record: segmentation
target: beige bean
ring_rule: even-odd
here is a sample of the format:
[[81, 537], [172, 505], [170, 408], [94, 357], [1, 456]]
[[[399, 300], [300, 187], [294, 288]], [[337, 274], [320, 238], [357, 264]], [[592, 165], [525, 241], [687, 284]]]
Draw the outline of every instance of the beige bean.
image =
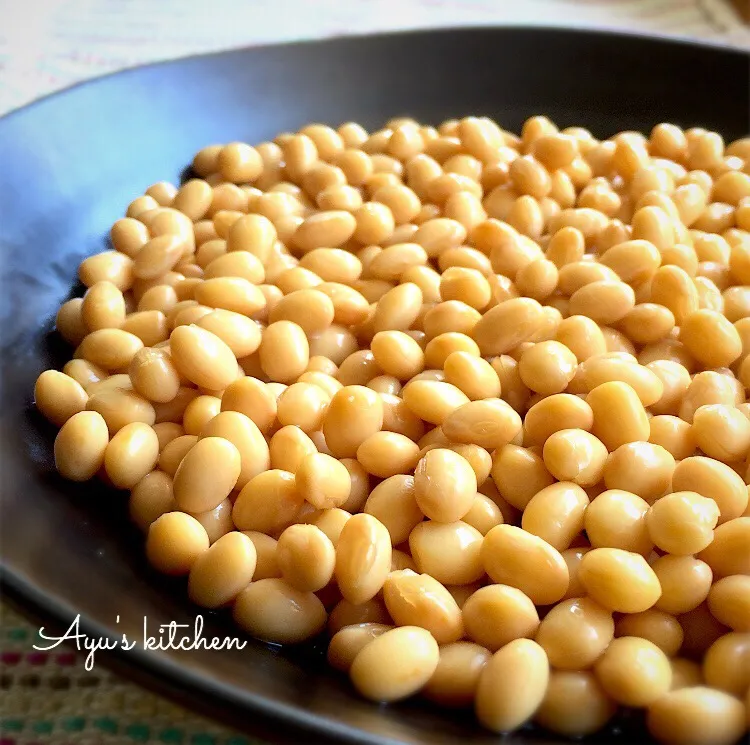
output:
[[109, 390], [92, 391], [86, 405], [87, 411], [98, 412], [104, 419], [111, 434], [114, 434], [128, 424], [134, 422], [142, 422], [149, 425], [155, 424], [156, 414], [155, 409], [147, 400], [130, 390], [117, 387]]
[[581, 487], [573, 483], [561, 482], [549, 486], [536, 493], [527, 504], [523, 514], [521, 526], [525, 531], [541, 538], [559, 551], [566, 550], [584, 527], [584, 516], [588, 514], [589, 498]]
[[613, 700], [622, 705], [636, 707], [646, 707], [653, 703], [670, 690], [672, 679], [672, 672], [669, 660], [662, 650], [647, 640], [632, 636], [624, 636], [613, 641], [595, 667], [595, 674], [606, 692]]
[[474, 328], [472, 335], [479, 346], [483, 355], [498, 355], [506, 353], [531, 337], [543, 323], [544, 317], [542, 309], [538, 302], [529, 298], [515, 298], [499, 304], [485, 313]]
[[726, 464], [701, 456], [693, 456], [682, 460], [675, 468], [672, 479], [672, 490], [677, 491], [693, 491], [716, 502], [720, 514], [718, 522], [719, 525], [743, 514], [747, 506], [747, 491], [740, 477]]
[[724, 692], [701, 686], [696, 686], [671, 691], [652, 704], [648, 711], [647, 725], [650, 733], [662, 742], [710, 745], [728, 745], [739, 740], [746, 726], [742, 703], [735, 698]]
[[281, 320], [271, 324], [263, 331], [262, 340], [259, 348], [260, 364], [265, 374], [274, 381], [288, 383], [299, 377], [304, 371], [307, 366], [310, 355], [310, 346], [302, 328], [290, 321]]
[[505, 401], [496, 398], [466, 403], [450, 412], [442, 422], [443, 433], [453, 442], [473, 444], [492, 450], [511, 442], [522, 429], [521, 417]]
[[423, 520], [424, 516], [416, 502], [414, 488], [414, 477], [407, 475], [394, 475], [386, 479], [373, 489], [367, 498], [364, 507], [364, 512], [372, 515], [384, 525], [390, 534], [392, 544], [397, 545], [407, 540], [414, 527]]
[[746, 549], [748, 538], [750, 534], [750, 517], [743, 516], [719, 525], [714, 532], [714, 541], [699, 554], [698, 558], [704, 561], [711, 567], [715, 577], [719, 578], [735, 574], [750, 574], [750, 561]]
[[412, 556], [419, 570], [448, 585], [462, 585], [477, 581], [484, 573], [480, 552], [482, 544], [482, 534], [476, 529], [464, 522], [441, 523], [430, 520], [416, 524], [409, 536], [409, 545]]
[[85, 409], [88, 396], [82, 385], [73, 378], [63, 373], [53, 370], [47, 370], [40, 375], [35, 384], [34, 391], [34, 398], [36, 406], [43, 415], [54, 424], [61, 427], [72, 417]]
[[327, 654], [327, 661], [333, 667], [344, 672], [348, 672], [357, 654], [371, 641], [377, 638], [394, 626], [377, 623], [361, 623], [345, 626], [334, 634], [329, 644]]
[[338, 458], [354, 457], [359, 447], [368, 437], [381, 429], [383, 424], [383, 407], [382, 400], [378, 394], [367, 388], [355, 385], [342, 388], [332, 398], [324, 418], [322, 430], [329, 448]]
[[140, 422], [134, 422], [125, 426], [116, 433], [108, 444], [104, 454], [104, 466], [107, 476], [114, 486], [121, 489], [132, 488], [155, 468], [159, 455], [159, 444], [157, 436], [152, 427]]
[[388, 612], [399, 626], [419, 626], [429, 631], [438, 643], [448, 643], [455, 642], [463, 636], [464, 631], [461, 611], [456, 602], [444, 586], [429, 574], [418, 574], [409, 569], [389, 573], [383, 588], [383, 596]]
[[151, 524], [162, 515], [176, 509], [174, 502], [171, 477], [162, 471], [156, 470], [148, 474], [132, 488], [129, 501], [129, 513], [132, 520], [143, 532], [147, 532]]
[[528, 639], [516, 639], [496, 652], [483, 668], [477, 689], [475, 709], [479, 721], [486, 727], [496, 732], [508, 732], [516, 729], [533, 716], [543, 701], [549, 680], [549, 662], [544, 649], [535, 642]]
[[474, 699], [482, 670], [491, 656], [485, 648], [470, 642], [457, 642], [440, 646], [440, 655], [438, 666], [422, 692], [425, 697], [440, 705], [454, 707], [464, 707], [470, 705]]
[[[174, 476], [174, 490], [176, 502], [180, 508], [192, 512], [201, 512], [212, 509], [228, 496], [235, 486], [241, 470], [240, 452], [230, 441], [220, 437], [207, 437], [200, 440], [189, 450], [180, 463]], [[221, 464], [221, 468], [216, 468], [216, 464]]]
[[160, 572], [171, 575], [187, 575], [200, 556], [209, 549], [209, 537], [202, 525], [193, 517], [182, 512], [167, 512], [156, 519], [149, 528], [146, 541], [146, 555], [151, 564]]
[[646, 518], [649, 508], [648, 502], [630, 491], [613, 488], [599, 493], [587, 507], [584, 518], [584, 527], [592, 548], [615, 548], [646, 555], [653, 549], [653, 543], [646, 524]]
[[641, 555], [615, 548], [597, 548], [587, 553], [581, 561], [579, 569], [579, 579], [591, 597], [603, 606], [615, 611], [626, 613], [637, 613], [648, 609], [656, 603], [661, 594], [661, 588], [657, 577]]
[[225, 410], [215, 415], [200, 431], [201, 438], [222, 438], [233, 444], [240, 456], [240, 470], [233, 488], [242, 489], [250, 480], [270, 467], [270, 461], [269, 448], [260, 430], [251, 418], [240, 412]]
[[243, 487], [234, 504], [232, 517], [238, 529], [264, 532], [271, 534], [281, 531], [293, 522], [303, 504], [304, 498], [296, 489], [294, 474], [277, 469], [271, 469], [258, 474]]
[[540, 624], [537, 611], [531, 600], [522, 592], [514, 587], [498, 584], [491, 584], [476, 590], [465, 602], [462, 609], [464, 622], [468, 637], [491, 651], [496, 651], [515, 639], [534, 636]]
[[77, 382], [86, 390], [92, 385], [103, 380], [107, 377], [106, 371], [82, 359], [73, 359], [66, 363], [62, 371], [63, 373]]
[[470, 510], [477, 489], [476, 476], [470, 464], [458, 454], [446, 449], [438, 448], [426, 453], [420, 460], [416, 467], [414, 480], [415, 498], [421, 510], [428, 518], [442, 522], [453, 522], [462, 518]]
[[325, 626], [327, 614], [323, 605], [314, 593], [295, 589], [281, 579], [275, 578], [266, 578], [252, 582], [236, 596], [232, 617], [239, 626], [254, 637], [271, 642], [292, 644], [304, 641], [318, 634]]
[[576, 738], [588, 735], [601, 730], [614, 715], [617, 708], [614, 702], [608, 697], [592, 672], [573, 670], [551, 670], [550, 677], [546, 695], [535, 716], [535, 722], [548, 730], [564, 737]]
[[494, 482], [503, 498], [514, 507], [518, 509], [524, 509], [535, 494], [553, 483], [554, 479], [545, 466], [541, 454], [531, 449], [518, 446], [514, 444], [509, 444], [495, 451], [491, 475]]
[[526, 594], [536, 604], [550, 604], [562, 598], [568, 588], [569, 576], [567, 566], [557, 550], [542, 539], [511, 525], [498, 525], [487, 534], [482, 545], [481, 555], [485, 569], [493, 581], [516, 587]]
[[[722, 623], [736, 631], [747, 632], [750, 628], [748, 609], [750, 605], [750, 577], [742, 575], [735, 575], [722, 578], [712, 586], [708, 595], [708, 606], [713, 616]], [[693, 560], [701, 564], [698, 560]]]
[[172, 360], [179, 373], [195, 384], [210, 390], [222, 390], [235, 380], [237, 373], [236, 359], [229, 346], [216, 335], [195, 325], [176, 327], [170, 335], [170, 347]]
[[342, 594], [351, 603], [360, 604], [372, 599], [381, 589], [390, 570], [391, 560], [391, 543], [390, 536], [384, 525], [371, 515], [359, 514], [347, 521], [340, 535], [336, 550], [335, 576]]
[[81, 411], [76, 413], [65, 422], [55, 438], [54, 449], [55, 467], [63, 477], [73, 481], [86, 481], [92, 478], [103, 465], [106, 450], [109, 440], [106, 422], [102, 415], [94, 411]]
[[417, 464], [420, 451], [419, 446], [403, 434], [392, 432], [383, 431], [372, 434], [357, 448], [357, 458], [368, 473], [380, 478], [387, 478], [396, 474], [412, 472]]
[[545, 441], [543, 449], [543, 458], [546, 467], [553, 476], [562, 481], [569, 481], [584, 486], [594, 486], [602, 479], [608, 454], [605, 445], [596, 437], [590, 433], [579, 429], [566, 429], [555, 432]]
[[312, 525], [299, 524], [290, 526], [281, 533], [276, 549], [278, 565], [284, 580], [293, 587], [299, 590], [316, 592], [328, 584], [333, 576], [335, 560], [335, 551], [333, 543], [319, 528]]
[[590, 392], [586, 399], [592, 410], [594, 419], [592, 432], [604, 443], [608, 450], [612, 451], [624, 444], [631, 442], [648, 440], [650, 429], [647, 415], [635, 391], [628, 384], [617, 381], [600, 384]]
[[355, 657], [350, 670], [351, 679], [354, 685], [363, 696], [375, 701], [393, 701], [408, 697], [424, 686], [433, 674], [437, 666], [439, 658], [439, 649], [437, 643], [430, 633], [424, 629], [413, 626], [404, 626], [386, 632], [366, 645]]
[[255, 378], [248, 376], [235, 381], [226, 388], [222, 397], [222, 411], [237, 411], [249, 417], [263, 433], [267, 433], [276, 419], [277, 409], [277, 403], [275, 397], [263, 382]]
[[114, 328], [103, 328], [89, 333], [81, 342], [75, 355], [107, 370], [119, 370], [128, 366], [136, 352], [143, 347], [143, 342], [137, 337], [130, 333]]
[[242, 533], [233, 531], [218, 539], [208, 550], [201, 554], [191, 568], [188, 584], [188, 592], [191, 599], [199, 605], [209, 608], [217, 608], [225, 605], [235, 598], [252, 580], [257, 561], [257, 554], [255, 546], [251, 539]]
[[328, 623], [328, 631], [333, 634], [348, 625], [363, 623], [373, 623], [390, 624], [392, 620], [389, 615], [382, 600], [378, 597], [360, 604], [353, 604], [343, 598], [335, 603], [330, 615]]
[[326, 509], [343, 505], [349, 497], [351, 486], [351, 481], [348, 470], [340, 461], [324, 453], [316, 453], [305, 456], [298, 465], [295, 475], [297, 492], [309, 503], [318, 509]]
[[592, 599], [584, 597], [565, 600], [556, 605], [545, 617], [539, 626], [536, 636], [537, 642], [545, 649], [551, 665], [558, 669], [569, 670], [580, 670], [591, 666], [600, 658], [614, 637], [614, 623], [611, 613]]
[[117, 287], [120, 291], [124, 292], [132, 287], [135, 278], [133, 272], [133, 261], [130, 257], [116, 251], [105, 251], [89, 257], [82, 262], [78, 271], [78, 276], [86, 287], [90, 287], [100, 281], [109, 281]]

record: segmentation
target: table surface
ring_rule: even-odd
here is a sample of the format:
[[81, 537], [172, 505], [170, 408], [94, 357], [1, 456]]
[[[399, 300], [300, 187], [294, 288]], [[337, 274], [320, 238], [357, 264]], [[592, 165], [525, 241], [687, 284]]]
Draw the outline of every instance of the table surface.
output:
[[[305, 0], [214, 0], [210, 3], [190, 0], [36, 0], [33, 13], [16, 0], [0, 0], [0, 115], [75, 82], [142, 63], [249, 45], [411, 28], [505, 24], [542, 24], [632, 30], [700, 39], [750, 49], [750, 30], [725, 0], [524, 0], [322, 0], [312, 3]], [[112, 674], [99, 666], [87, 673], [81, 654], [59, 648], [47, 653], [33, 650], [38, 629], [0, 602], [0, 745], [56, 744], [153, 745], [249, 745], [255, 741], [183, 709]]]

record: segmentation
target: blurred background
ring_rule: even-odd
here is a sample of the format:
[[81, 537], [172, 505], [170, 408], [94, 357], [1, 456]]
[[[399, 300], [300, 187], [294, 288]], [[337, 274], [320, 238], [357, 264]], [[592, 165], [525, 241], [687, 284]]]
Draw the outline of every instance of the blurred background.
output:
[[721, 44], [750, 48], [750, 27], [744, 24], [737, 8], [750, 8], [750, 0], [210, 0], [0, 0], [0, 115], [38, 97], [87, 78], [139, 64], [241, 46], [401, 29], [500, 24], [539, 24], [607, 28], [698, 38]]

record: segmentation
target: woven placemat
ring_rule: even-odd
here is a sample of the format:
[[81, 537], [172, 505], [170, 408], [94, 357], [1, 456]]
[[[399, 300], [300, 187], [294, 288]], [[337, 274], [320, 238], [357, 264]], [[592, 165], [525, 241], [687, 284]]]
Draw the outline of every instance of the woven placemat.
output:
[[83, 654], [63, 645], [46, 652], [34, 651], [34, 643], [41, 647], [37, 628], [4, 604], [0, 604], [0, 745], [180, 745], [259, 745], [256, 741], [184, 709], [111, 673], [100, 665], [86, 672]]
[[[537, 23], [640, 30], [701, 38], [750, 49], [750, 30], [725, 0], [526, 0], [522, 3], [511, 0], [280, 0], [211, 0], [126, 0], [35, 0], [33, 9], [15, 0], [0, 0], [0, 114], [81, 80], [142, 63], [251, 44], [409, 28], [508, 23]], [[0, 745], [134, 745], [250, 745], [257, 742], [175, 705], [97, 666], [91, 673], [84, 670], [83, 655], [61, 647], [47, 653], [33, 650], [38, 629], [0, 602]]]

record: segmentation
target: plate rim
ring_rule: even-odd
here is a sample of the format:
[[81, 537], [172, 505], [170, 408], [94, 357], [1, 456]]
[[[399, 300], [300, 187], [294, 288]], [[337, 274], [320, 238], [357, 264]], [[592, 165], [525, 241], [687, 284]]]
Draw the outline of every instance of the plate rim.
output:
[[605, 36], [613, 38], [636, 39], [678, 46], [692, 46], [746, 58], [750, 63], [750, 47], [744, 49], [738, 45], [728, 45], [720, 41], [654, 31], [603, 26], [577, 27], [561, 24], [472, 24], [463, 25], [409, 28], [371, 33], [338, 34], [311, 39], [297, 39], [246, 45], [217, 50], [193, 53], [176, 57], [135, 64], [76, 81], [62, 88], [48, 92], [0, 115], [0, 126], [10, 119], [23, 114], [50, 99], [70, 93], [77, 89], [94, 85], [117, 76], [126, 76], [142, 70], [234, 54], [240, 54], [257, 50], [264, 50], [325, 44], [354, 39], [383, 39], [422, 35], [436, 35], [452, 33], [495, 32], [523, 32], [560, 33], [575, 36]]
[[[103, 666], [130, 681], [172, 701], [185, 708], [189, 706], [208, 718], [217, 719], [217, 712], [228, 715], [220, 722], [232, 724], [232, 712], [239, 714], [255, 713], [265, 720], [279, 725], [282, 731], [295, 728], [308, 735], [346, 742], [379, 745], [399, 742], [386, 736], [375, 734], [321, 714], [310, 713], [306, 709], [242, 689], [181, 666], [177, 660], [164, 654], [136, 647], [125, 654], [121, 649], [99, 653]], [[263, 50], [329, 45], [354, 39], [382, 40], [429, 36], [483, 33], [510, 34], [519, 32], [524, 33], [564, 35], [571, 37], [602, 37], [616, 40], [653, 42], [663, 46], [693, 47], [750, 61], [750, 49], [727, 45], [717, 41], [646, 31], [593, 26], [580, 28], [551, 24], [468, 24], [329, 36], [322, 38], [265, 43], [193, 54], [126, 67], [79, 81], [14, 108], [0, 116], [0, 137], [6, 124], [57, 98], [73, 93], [78, 89], [108, 83], [109, 79], [137, 74], [141, 71]], [[78, 612], [61, 598], [44, 593], [7, 563], [0, 541], [0, 599], [33, 622], [44, 621], [54, 628], [66, 629], [78, 614], [81, 629], [87, 636], [116, 639], [106, 626]], [[235, 728], [247, 730], [240, 723]], [[6, 365], [2, 359], [0, 369]]]

